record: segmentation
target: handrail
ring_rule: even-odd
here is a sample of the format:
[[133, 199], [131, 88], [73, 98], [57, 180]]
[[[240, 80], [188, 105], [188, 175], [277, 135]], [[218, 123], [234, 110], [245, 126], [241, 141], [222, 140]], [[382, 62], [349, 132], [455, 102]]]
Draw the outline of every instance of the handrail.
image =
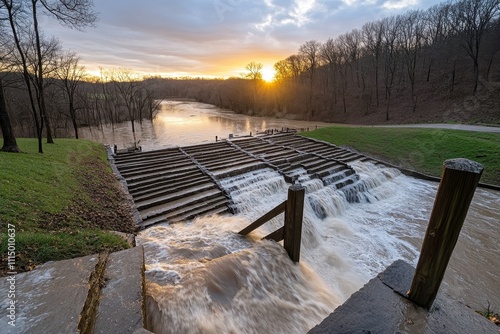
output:
[[245, 228], [239, 232], [239, 234], [244, 235], [246, 235], [261, 226], [268, 221], [272, 219], [285, 211], [286, 207], [286, 203], [287, 201], [285, 200], [277, 206]]
[[298, 262], [300, 257], [301, 233], [302, 229], [303, 213], [304, 206], [305, 188], [300, 185], [292, 185], [288, 190], [288, 199], [283, 202], [245, 228], [238, 233], [244, 235], [246, 235], [257, 228], [261, 226], [265, 223], [285, 211], [285, 221], [284, 226], [263, 238], [269, 240], [273, 240], [277, 242], [284, 240], [284, 247], [292, 261]]

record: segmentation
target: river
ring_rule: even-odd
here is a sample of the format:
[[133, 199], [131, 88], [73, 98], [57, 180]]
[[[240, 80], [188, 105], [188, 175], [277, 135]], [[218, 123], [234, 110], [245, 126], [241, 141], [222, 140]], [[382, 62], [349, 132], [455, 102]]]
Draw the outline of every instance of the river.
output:
[[[271, 169], [253, 172], [222, 180], [221, 184], [231, 196], [238, 209], [238, 214], [199, 218], [182, 224], [154, 226], [140, 233], [138, 243], [145, 246], [149, 318], [155, 333], [304, 333], [395, 260], [404, 259], [415, 267], [437, 190], [437, 184], [408, 177], [393, 169], [357, 162], [351, 165], [369, 186], [359, 203], [350, 204], [341, 193], [323, 185], [317, 180], [305, 180], [307, 190], [300, 266], [291, 265], [282, 248], [273, 242], [258, 239], [282, 225], [283, 216], [277, 217], [249, 239], [238, 236], [236, 232], [285, 199], [288, 186], [281, 175]], [[477, 189], [440, 291], [476, 310], [486, 309], [489, 302], [492, 307], [500, 308], [500, 210], [500, 193], [493, 190]], [[242, 116], [207, 105], [194, 102], [166, 101], [154, 122], [143, 122], [136, 136], [144, 150], [209, 142], [221, 137], [245, 135], [272, 128], [311, 128], [328, 124]], [[132, 142], [129, 124], [124, 124], [113, 131], [92, 131], [91, 139], [127, 147]]]

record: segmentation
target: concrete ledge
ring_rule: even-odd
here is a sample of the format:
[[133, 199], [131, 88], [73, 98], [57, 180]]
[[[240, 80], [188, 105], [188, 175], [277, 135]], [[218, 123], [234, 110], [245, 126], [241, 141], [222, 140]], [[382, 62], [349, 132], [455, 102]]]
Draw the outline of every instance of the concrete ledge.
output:
[[[0, 332], [5, 333], [78, 333], [80, 317], [86, 301], [89, 289], [89, 282], [98, 262], [98, 254], [75, 259], [45, 263], [33, 271], [19, 274], [15, 276], [15, 294], [16, 318], [15, 327], [8, 324], [7, 302], [1, 302], [5, 307], [0, 307]], [[0, 279], [0, 291], [2, 298], [7, 298], [9, 287], [8, 276]]]
[[405, 297], [411, 283], [415, 269], [410, 265], [402, 261], [396, 261], [377, 277], [368, 282], [364, 287], [350, 297], [344, 304], [340, 306], [321, 323], [309, 331], [310, 334], [329, 333], [454, 333], [482, 334], [489, 333], [499, 333], [499, 328], [495, 325], [466, 306], [443, 295], [439, 294], [429, 312], [415, 305]]
[[94, 333], [103, 333], [101, 334], [114, 333], [127, 334], [143, 329], [144, 317], [143, 293], [144, 285], [144, 257], [143, 246], [133, 248], [110, 254], [107, 267], [104, 273], [105, 286], [101, 290], [101, 297], [94, 329]]

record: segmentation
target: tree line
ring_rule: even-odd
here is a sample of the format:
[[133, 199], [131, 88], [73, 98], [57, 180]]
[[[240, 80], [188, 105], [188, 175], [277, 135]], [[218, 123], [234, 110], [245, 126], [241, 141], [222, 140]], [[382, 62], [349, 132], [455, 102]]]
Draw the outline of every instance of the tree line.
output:
[[454, 100], [487, 92], [486, 99], [500, 93], [496, 84], [500, 79], [500, 0], [461, 0], [441, 3], [426, 10], [412, 10], [402, 14], [366, 23], [361, 27], [321, 43], [315, 40], [308, 41], [300, 46], [297, 53], [277, 62], [274, 66], [276, 73], [274, 85], [266, 84], [257, 73], [263, 65], [253, 62], [247, 66], [247, 75], [243, 78], [231, 78], [227, 80], [200, 81], [191, 85], [179, 84], [185, 96], [240, 112], [250, 114], [343, 122], [370, 116], [377, 122], [392, 120], [393, 110], [407, 115], [415, 115], [434, 105], [437, 109], [449, 106]]

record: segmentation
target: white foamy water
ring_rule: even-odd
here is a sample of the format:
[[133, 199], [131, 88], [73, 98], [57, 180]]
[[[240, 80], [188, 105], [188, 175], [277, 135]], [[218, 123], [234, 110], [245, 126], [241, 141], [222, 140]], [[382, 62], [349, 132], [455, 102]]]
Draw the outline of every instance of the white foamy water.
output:
[[[305, 333], [372, 278], [397, 259], [403, 259], [415, 266], [437, 189], [437, 184], [418, 180], [401, 175], [397, 170], [377, 167], [368, 163], [357, 163], [352, 165], [361, 178], [356, 195], [322, 186], [319, 180], [303, 180], [306, 192], [301, 259], [299, 266], [292, 264], [280, 244], [259, 239], [284, 225], [282, 214], [244, 238], [235, 233], [286, 199], [287, 190], [289, 186], [278, 173], [270, 169], [259, 170], [221, 181], [222, 186], [230, 193], [238, 212], [235, 216], [217, 216], [202, 218], [187, 223], [153, 227], [141, 233], [139, 240], [146, 249], [148, 305], [151, 311], [149, 320], [156, 333]], [[500, 202], [498, 193], [479, 189], [475, 196], [448, 270], [441, 291], [475, 309], [486, 307], [488, 300], [493, 305], [500, 305], [500, 293], [498, 288], [500, 231], [498, 209]]]

